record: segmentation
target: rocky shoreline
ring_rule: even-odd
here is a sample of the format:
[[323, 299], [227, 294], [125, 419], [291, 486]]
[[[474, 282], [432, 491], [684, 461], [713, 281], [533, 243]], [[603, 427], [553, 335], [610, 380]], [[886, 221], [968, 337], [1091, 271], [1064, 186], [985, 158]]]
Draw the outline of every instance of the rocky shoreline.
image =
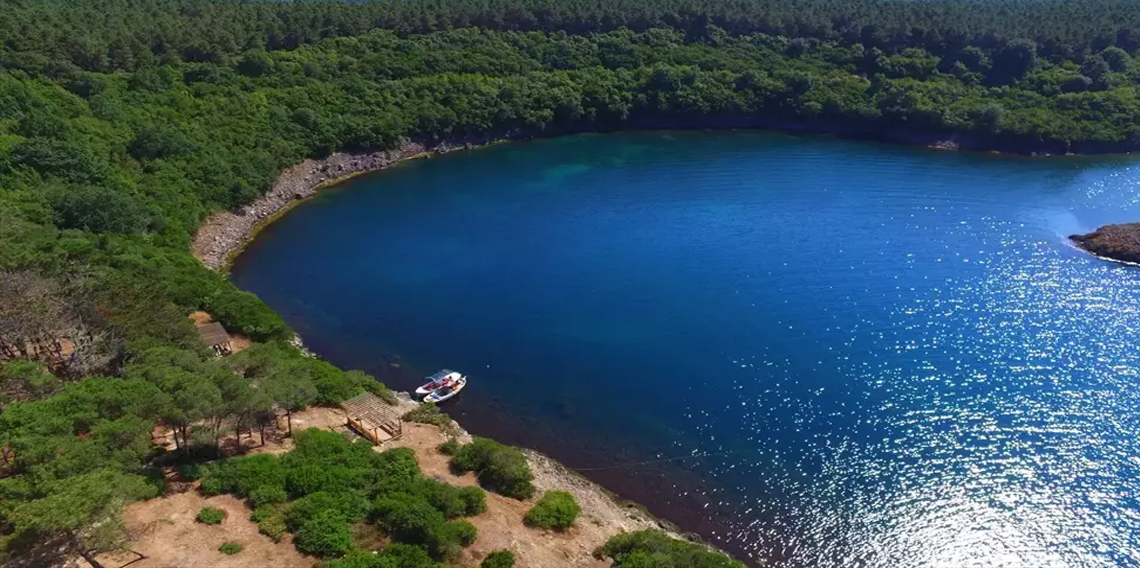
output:
[[1078, 247], [1100, 258], [1130, 264], [1140, 264], [1140, 223], [1106, 225], [1091, 233], [1080, 235], [1072, 235], [1068, 238]]
[[474, 138], [428, 144], [417, 142], [407, 142], [394, 149], [381, 151], [356, 153], [338, 152], [321, 159], [308, 159], [282, 172], [269, 191], [251, 203], [234, 210], [219, 212], [206, 217], [191, 242], [192, 254], [210, 269], [223, 271], [231, 259], [244, 248], [262, 227], [298, 203], [315, 195], [323, 188], [357, 175], [382, 170], [406, 160], [439, 155], [458, 150], [477, 148], [494, 141], [488, 138]]

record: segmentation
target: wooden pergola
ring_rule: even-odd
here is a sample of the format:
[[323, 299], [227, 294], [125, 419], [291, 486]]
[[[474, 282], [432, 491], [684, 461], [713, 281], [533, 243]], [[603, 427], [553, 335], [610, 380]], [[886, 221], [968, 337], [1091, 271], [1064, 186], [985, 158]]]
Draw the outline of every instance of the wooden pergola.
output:
[[203, 342], [215, 350], [215, 352], [221, 355], [225, 355], [231, 352], [230, 336], [221, 324], [216, 322], [211, 322], [197, 326], [197, 330]]
[[371, 393], [363, 393], [339, 403], [346, 413], [348, 426], [377, 445], [389, 440], [398, 439], [402, 434], [402, 418], [399, 410]]

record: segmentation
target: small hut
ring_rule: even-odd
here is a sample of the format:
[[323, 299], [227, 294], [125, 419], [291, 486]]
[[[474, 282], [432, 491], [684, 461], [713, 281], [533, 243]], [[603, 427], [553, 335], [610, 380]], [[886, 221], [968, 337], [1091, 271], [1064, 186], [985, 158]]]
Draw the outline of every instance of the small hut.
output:
[[398, 409], [370, 393], [363, 393], [339, 403], [346, 413], [348, 426], [362, 435], [376, 445], [392, 439], [398, 439], [402, 434], [402, 416]]
[[196, 326], [202, 341], [209, 346], [219, 355], [228, 355], [232, 350], [230, 340], [230, 336], [221, 324], [216, 322], [212, 322]]

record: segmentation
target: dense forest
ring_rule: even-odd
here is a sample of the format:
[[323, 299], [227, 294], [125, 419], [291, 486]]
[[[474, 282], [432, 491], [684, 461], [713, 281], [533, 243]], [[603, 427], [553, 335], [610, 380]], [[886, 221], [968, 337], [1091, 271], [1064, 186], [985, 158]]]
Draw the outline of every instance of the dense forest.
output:
[[[190, 237], [207, 214], [248, 203], [265, 191], [282, 168], [335, 151], [393, 148], [403, 143], [529, 136], [622, 128], [763, 126], [1020, 151], [1100, 151], [1140, 148], [1140, 100], [1137, 96], [1140, 3], [1124, 0], [411, 0], [362, 3], [175, 0], [0, 0], [0, 444], [0, 546], [8, 557], [39, 558], [34, 554], [89, 554], [121, 545], [120, 504], [162, 492], [165, 468], [215, 459], [222, 428], [261, 430], [275, 411], [337, 402], [366, 390], [390, 397], [386, 388], [361, 372], [346, 372], [297, 351], [287, 324], [254, 296], [240, 291], [189, 255]], [[229, 330], [249, 336], [252, 348], [219, 360], [199, 340], [186, 314], [206, 309]], [[648, 555], [669, 556], [676, 546], [651, 536], [614, 543], [614, 557], [633, 567]], [[159, 451], [150, 443], [156, 421], [175, 430], [176, 451]], [[439, 521], [451, 542], [464, 540], [459, 523]], [[421, 542], [431, 563], [447, 556]], [[370, 499], [380, 494], [372, 484], [359, 486]]]

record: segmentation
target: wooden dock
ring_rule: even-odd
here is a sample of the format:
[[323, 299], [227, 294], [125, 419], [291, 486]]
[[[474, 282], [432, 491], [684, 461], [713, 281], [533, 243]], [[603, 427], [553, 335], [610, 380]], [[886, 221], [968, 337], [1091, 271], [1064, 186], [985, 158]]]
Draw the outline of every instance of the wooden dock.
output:
[[343, 401], [340, 405], [346, 412], [348, 426], [369, 440], [374, 444], [378, 445], [386, 441], [399, 438], [402, 434], [402, 418], [399, 410], [371, 393], [364, 393]]

